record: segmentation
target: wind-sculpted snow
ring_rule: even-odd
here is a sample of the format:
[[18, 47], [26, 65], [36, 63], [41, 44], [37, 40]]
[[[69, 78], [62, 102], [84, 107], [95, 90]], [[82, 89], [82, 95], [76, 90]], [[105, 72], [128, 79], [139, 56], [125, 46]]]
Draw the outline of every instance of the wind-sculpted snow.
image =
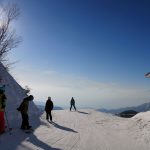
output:
[[32, 122], [35, 129], [34, 134], [26, 134], [21, 131], [16, 129], [17, 130], [12, 131], [12, 135], [6, 134], [0, 136], [0, 146], [4, 150], [64, 150], [150, 150], [150, 143], [146, 139], [150, 138], [150, 133], [149, 135], [150, 127], [148, 123], [149, 119], [148, 118], [150, 114], [149, 113], [141, 115], [139, 114], [133, 118], [122, 118], [108, 114], [103, 113], [88, 109], [83, 110], [75, 111], [70, 112], [69, 110], [56, 110], [52, 112], [53, 118], [54, 123], [47, 122], [45, 118], [45, 113], [41, 115], [40, 119], [37, 123], [35, 117]]

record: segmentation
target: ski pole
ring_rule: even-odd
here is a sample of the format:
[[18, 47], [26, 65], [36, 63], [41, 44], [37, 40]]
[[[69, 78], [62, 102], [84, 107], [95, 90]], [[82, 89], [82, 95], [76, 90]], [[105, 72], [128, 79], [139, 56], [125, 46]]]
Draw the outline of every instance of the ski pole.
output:
[[8, 120], [6, 111], [3, 112], [5, 112], [5, 116], [8, 128], [9, 133], [11, 136], [12, 132], [11, 134], [11, 129], [9, 125], [9, 121]]

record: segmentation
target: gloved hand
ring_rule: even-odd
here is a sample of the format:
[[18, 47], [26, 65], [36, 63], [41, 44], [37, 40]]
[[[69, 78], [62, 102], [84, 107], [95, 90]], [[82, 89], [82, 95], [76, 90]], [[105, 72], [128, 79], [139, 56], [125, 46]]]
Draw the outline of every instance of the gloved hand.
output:
[[19, 106], [16, 110], [21, 111]]

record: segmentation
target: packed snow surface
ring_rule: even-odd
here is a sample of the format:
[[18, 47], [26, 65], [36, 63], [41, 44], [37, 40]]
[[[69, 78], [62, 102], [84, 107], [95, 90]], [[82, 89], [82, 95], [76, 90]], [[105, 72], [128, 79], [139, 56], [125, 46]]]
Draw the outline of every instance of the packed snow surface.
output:
[[16, 123], [16, 127], [11, 131], [13, 135], [9, 135], [9, 132], [6, 133], [0, 136], [0, 150], [150, 150], [150, 112], [141, 113], [130, 119], [117, 117], [112, 115], [99, 112], [89, 109], [83, 109], [76, 112], [74, 111], [70, 112], [69, 110], [56, 110], [52, 112], [54, 124], [49, 122], [45, 119], [45, 112], [39, 117], [30, 118], [30, 122], [31, 122], [35, 129], [33, 133], [27, 134], [20, 130], [18, 125], [21, 121]]

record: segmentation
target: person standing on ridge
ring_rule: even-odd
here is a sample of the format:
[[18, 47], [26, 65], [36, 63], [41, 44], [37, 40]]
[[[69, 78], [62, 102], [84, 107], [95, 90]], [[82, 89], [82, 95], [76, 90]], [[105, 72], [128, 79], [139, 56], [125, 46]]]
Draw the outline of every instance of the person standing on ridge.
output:
[[5, 121], [4, 117], [5, 111], [6, 101], [6, 97], [4, 93], [4, 89], [0, 89], [0, 134], [1, 134], [5, 132]]
[[73, 106], [76, 112], [75, 101], [73, 97], [72, 96], [70, 103], [70, 112], [72, 108], [72, 106]]
[[54, 105], [53, 107], [53, 103], [50, 96], [49, 98], [48, 96], [48, 100], [46, 101], [45, 108], [46, 114], [46, 118], [48, 121], [50, 116], [50, 120], [52, 123], [52, 115], [51, 110], [52, 112]]
[[22, 118], [22, 122], [21, 129], [24, 130], [28, 130], [32, 128], [33, 127], [29, 125], [29, 121], [28, 112], [29, 101], [31, 101], [35, 98], [31, 95], [26, 97], [23, 99], [23, 101], [17, 109], [17, 110], [21, 112]]

